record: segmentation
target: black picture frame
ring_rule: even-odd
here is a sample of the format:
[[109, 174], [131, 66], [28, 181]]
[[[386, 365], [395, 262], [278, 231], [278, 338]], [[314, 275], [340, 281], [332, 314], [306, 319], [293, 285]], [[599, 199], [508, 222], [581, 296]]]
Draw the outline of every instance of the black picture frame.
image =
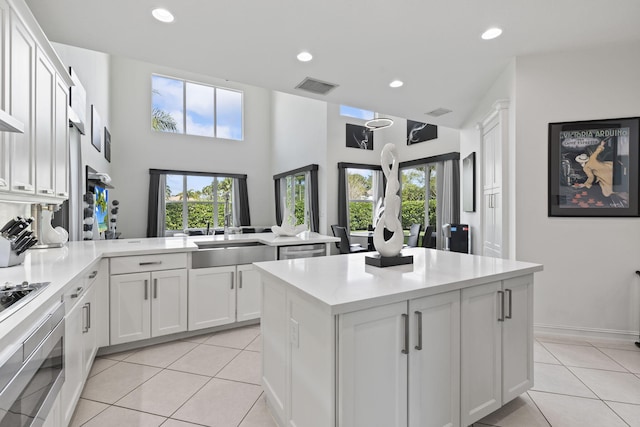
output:
[[105, 159], [109, 162], [111, 161], [111, 136], [106, 126], [104, 128], [104, 155]]
[[362, 126], [346, 123], [346, 147], [370, 150], [373, 150], [374, 144], [374, 134], [372, 130]]
[[476, 208], [476, 193], [475, 189], [476, 185], [476, 177], [475, 152], [473, 152], [463, 159], [462, 166], [462, 180], [463, 202], [463, 212], [475, 212]]
[[640, 217], [639, 204], [639, 139], [640, 117], [551, 123], [548, 128], [548, 216], [553, 217]]
[[96, 148], [99, 153], [102, 148], [102, 138], [103, 134], [102, 125], [101, 119], [96, 109], [95, 105], [92, 105], [91, 114], [92, 125], [91, 132], [91, 141], [92, 145]]
[[409, 120], [407, 120], [407, 145], [412, 145], [417, 143], [424, 142], [438, 138], [438, 127], [435, 125]]

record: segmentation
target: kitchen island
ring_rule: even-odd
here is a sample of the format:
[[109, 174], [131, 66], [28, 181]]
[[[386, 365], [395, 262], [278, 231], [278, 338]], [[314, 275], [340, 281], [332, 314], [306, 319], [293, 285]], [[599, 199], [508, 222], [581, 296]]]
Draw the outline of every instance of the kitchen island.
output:
[[263, 304], [261, 321], [263, 346], [263, 383], [269, 408], [280, 426], [328, 427], [403, 426], [467, 426], [489, 414], [527, 390], [533, 385], [533, 273], [542, 270], [542, 265], [420, 248], [402, 250], [415, 258], [412, 265], [382, 268], [365, 265], [363, 254], [253, 264], [262, 275]]

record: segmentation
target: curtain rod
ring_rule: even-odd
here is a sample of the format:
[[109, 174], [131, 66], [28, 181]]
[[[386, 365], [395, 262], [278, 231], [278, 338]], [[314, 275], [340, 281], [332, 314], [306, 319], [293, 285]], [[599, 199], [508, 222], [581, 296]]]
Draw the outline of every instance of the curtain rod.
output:
[[382, 170], [382, 168], [379, 164], [377, 165], [367, 164], [351, 163], [343, 162], [339, 162], [337, 165], [339, 169], [344, 169], [348, 168], [357, 169]]
[[303, 172], [311, 171], [314, 170], [318, 170], [318, 165], [316, 164], [312, 164], [305, 166], [292, 170], [285, 172], [280, 173], [273, 176], [274, 180], [283, 178], [284, 177], [297, 174]]
[[240, 179], [247, 179], [247, 175], [245, 174], [222, 173], [212, 172], [186, 171], [177, 170], [159, 169], [149, 169], [149, 173], [152, 175], [156, 174], [158, 175], [162, 174], [169, 175], [186, 175], [201, 176], [222, 177], [226, 177]]
[[460, 160], [460, 152], [453, 152], [449, 153], [433, 156], [402, 162], [399, 163], [399, 168], [403, 168], [408, 167], [433, 163], [450, 160]]

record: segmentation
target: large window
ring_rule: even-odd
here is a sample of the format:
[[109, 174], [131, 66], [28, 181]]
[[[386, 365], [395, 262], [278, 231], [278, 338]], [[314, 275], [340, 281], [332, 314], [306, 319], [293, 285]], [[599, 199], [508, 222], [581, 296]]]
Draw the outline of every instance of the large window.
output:
[[312, 164], [303, 167], [278, 174], [273, 176], [275, 186], [276, 221], [279, 226], [287, 219], [286, 215], [294, 216], [296, 225], [305, 224], [311, 232], [319, 232], [318, 180], [318, 164]]
[[301, 224], [309, 224], [309, 211], [306, 193], [306, 173], [302, 172], [297, 174], [288, 176], [284, 178], [285, 192], [285, 206], [290, 213], [294, 213], [296, 220], [296, 225]]
[[205, 230], [208, 224], [210, 228], [219, 228], [224, 227], [225, 214], [229, 215], [230, 222], [229, 226], [233, 225], [232, 205], [233, 179], [229, 177], [210, 176], [174, 175], [167, 174], [166, 178], [165, 197], [165, 228], [168, 235], [185, 230], [201, 229]]
[[237, 140], [243, 140], [243, 93], [239, 91], [221, 88], [152, 74], [152, 128], [158, 131]]
[[351, 231], [356, 231], [367, 230], [369, 226], [373, 224], [374, 206], [375, 201], [373, 191], [373, 177], [372, 170], [364, 169], [347, 169], [348, 196], [349, 202], [349, 226]]
[[413, 223], [421, 223], [423, 231], [429, 225], [436, 226], [436, 170], [435, 165], [421, 165], [423, 166], [410, 167], [401, 169], [401, 197], [402, 201], [401, 214], [401, 220], [403, 229], [409, 229]]

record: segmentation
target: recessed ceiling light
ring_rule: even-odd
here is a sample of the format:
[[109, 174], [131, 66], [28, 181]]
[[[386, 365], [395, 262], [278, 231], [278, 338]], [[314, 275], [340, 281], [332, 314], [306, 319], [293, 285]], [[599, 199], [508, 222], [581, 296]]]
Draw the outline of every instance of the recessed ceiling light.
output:
[[302, 52], [301, 52], [297, 55], [297, 59], [302, 62], [307, 62], [311, 61], [313, 57], [309, 52], [304, 51]]
[[159, 21], [166, 23], [169, 23], [174, 21], [174, 17], [172, 13], [165, 9], [161, 8], [157, 8], [152, 11], [152, 13], [153, 17]]
[[402, 81], [398, 80], [394, 80], [388, 85], [393, 88], [397, 88], [403, 86], [404, 83]]
[[495, 27], [487, 30], [481, 35], [482, 39], [487, 40], [493, 39], [496, 38], [502, 34], [502, 29]]

